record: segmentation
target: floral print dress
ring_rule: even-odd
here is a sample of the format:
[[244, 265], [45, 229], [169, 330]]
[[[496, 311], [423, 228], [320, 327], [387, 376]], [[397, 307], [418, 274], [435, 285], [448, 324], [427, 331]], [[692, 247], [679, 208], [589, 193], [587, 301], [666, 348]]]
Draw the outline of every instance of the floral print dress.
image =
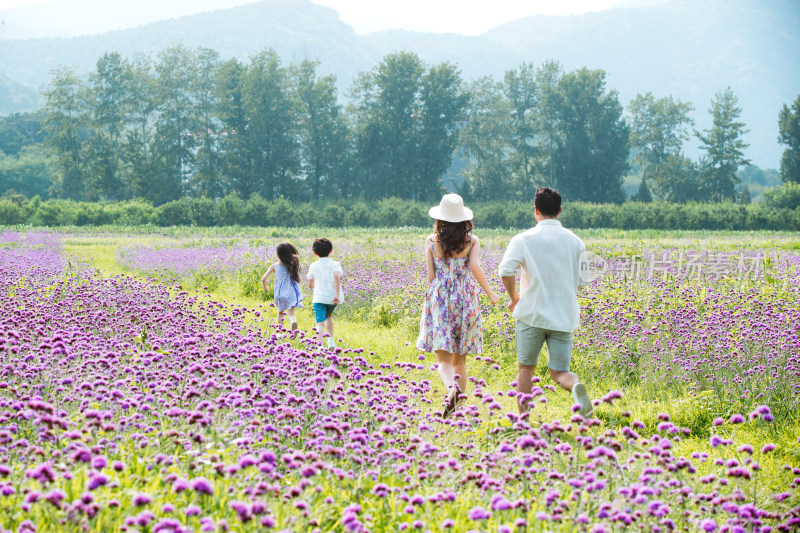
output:
[[467, 354], [478, 354], [482, 352], [482, 336], [483, 332], [478, 290], [473, 282], [469, 265], [469, 256], [461, 258], [433, 258], [436, 277], [432, 280], [427, 288], [420, 321], [420, 332], [415, 346], [421, 351], [430, 352], [441, 350], [452, 353]]

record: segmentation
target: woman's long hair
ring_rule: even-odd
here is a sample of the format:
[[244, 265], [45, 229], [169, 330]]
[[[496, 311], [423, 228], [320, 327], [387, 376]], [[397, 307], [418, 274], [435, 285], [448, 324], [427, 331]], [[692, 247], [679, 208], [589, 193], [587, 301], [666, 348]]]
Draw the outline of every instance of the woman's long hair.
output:
[[434, 226], [434, 232], [442, 250], [443, 257], [447, 258], [455, 256], [462, 252], [469, 245], [470, 239], [470, 235], [473, 225], [471, 220], [459, 222], [449, 222], [436, 219]]
[[276, 251], [278, 257], [281, 264], [288, 269], [291, 279], [292, 279], [300, 284], [299, 263], [299, 253], [295, 246], [289, 243], [282, 243], [277, 246]]

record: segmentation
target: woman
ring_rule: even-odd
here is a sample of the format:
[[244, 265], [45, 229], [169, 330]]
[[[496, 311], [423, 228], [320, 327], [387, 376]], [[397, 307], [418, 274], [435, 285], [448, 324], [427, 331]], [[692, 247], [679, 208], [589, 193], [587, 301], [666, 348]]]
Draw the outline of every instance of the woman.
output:
[[478, 354], [482, 352], [482, 337], [483, 333], [478, 290], [472, 280], [472, 275], [486, 293], [492, 305], [496, 304], [501, 298], [490, 289], [480, 262], [480, 244], [478, 238], [471, 234], [473, 214], [471, 210], [464, 207], [462, 198], [456, 194], [445, 194], [439, 205], [430, 209], [429, 215], [435, 219], [434, 233], [426, 239], [425, 248], [428, 287], [423, 305], [417, 348], [422, 351], [435, 353], [438, 366], [438, 372], [447, 390], [447, 402], [441, 417], [446, 418], [455, 410], [459, 401], [459, 393], [465, 390], [467, 381], [466, 358], [468, 354]]

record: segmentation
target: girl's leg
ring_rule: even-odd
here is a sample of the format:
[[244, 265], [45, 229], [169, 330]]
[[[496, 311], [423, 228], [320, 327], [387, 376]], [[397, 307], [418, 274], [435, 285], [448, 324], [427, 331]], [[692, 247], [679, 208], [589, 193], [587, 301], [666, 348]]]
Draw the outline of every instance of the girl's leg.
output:
[[283, 326], [284, 322], [284, 320], [285, 312], [279, 312], [278, 315], [276, 324], [282, 326]]
[[295, 315], [295, 309], [294, 307], [287, 309], [286, 314], [290, 321], [290, 325], [292, 330], [296, 330], [297, 328], [297, 321]]

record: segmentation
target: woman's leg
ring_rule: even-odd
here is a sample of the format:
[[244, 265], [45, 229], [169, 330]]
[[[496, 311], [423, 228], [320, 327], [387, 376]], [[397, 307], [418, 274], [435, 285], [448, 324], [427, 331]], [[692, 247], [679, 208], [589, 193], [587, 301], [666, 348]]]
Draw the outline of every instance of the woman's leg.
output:
[[453, 354], [450, 353], [443, 350], [436, 350], [435, 354], [437, 362], [437, 370], [448, 394], [456, 382], [455, 379], [455, 369], [453, 363]]
[[463, 393], [466, 389], [467, 383], [467, 373], [466, 364], [467, 356], [464, 354], [453, 354], [453, 365], [455, 373], [455, 379], [459, 387], [459, 391]]

